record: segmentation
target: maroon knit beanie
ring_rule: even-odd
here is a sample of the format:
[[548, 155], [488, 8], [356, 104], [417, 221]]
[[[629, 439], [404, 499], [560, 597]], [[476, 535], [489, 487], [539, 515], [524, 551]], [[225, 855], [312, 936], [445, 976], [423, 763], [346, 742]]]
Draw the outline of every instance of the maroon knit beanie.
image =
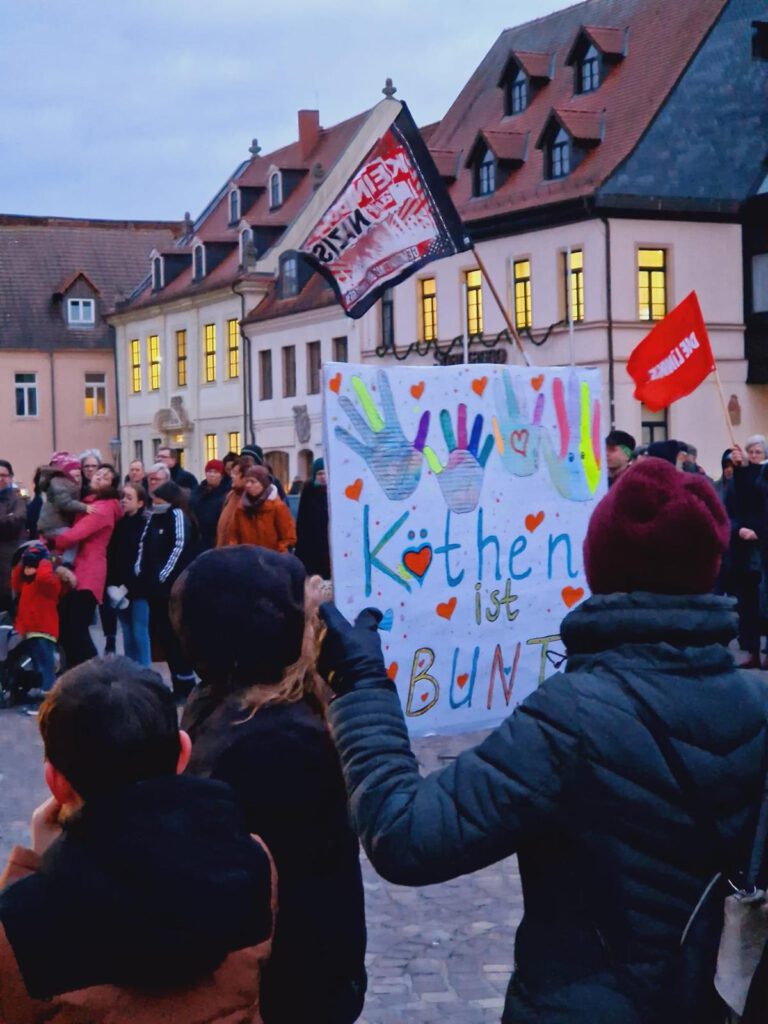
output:
[[701, 476], [681, 472], [668, 462], [658, 458], [647, 457], [640, 460], [623, 474], [594, 510], [590, 520], [583, 551], [586, 576], [592, 593], [604, 593], [643, 591], [668, 594], [697, 594], [711, 592], [718, 571], [720, 560], [728, 546], [730, 533], [728, 517], [711, 483]]

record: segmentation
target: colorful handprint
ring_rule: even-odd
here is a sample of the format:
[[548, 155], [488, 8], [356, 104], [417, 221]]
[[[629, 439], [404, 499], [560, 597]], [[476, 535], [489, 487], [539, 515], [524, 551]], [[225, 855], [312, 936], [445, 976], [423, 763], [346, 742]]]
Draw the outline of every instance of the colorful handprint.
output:
[[497, 413], [492, 422], [497, 447], [505, 469], [515, 476], [529, 476], [535, 473], [537, 469], [542, 417], [544, 406], [544, 394], [539, 392], [536, 400], [532, 419], [529, 419], [526, 401], [518, 398], [509, 374], [504, 372], [501, 380], [497, 377], [494, 383], [494, 396]]
[[366, 385], [359, 376], [352, 376], [352, 385], [366, 418], [346, 395], [340, 396], [339, 403], [360, 437], [337, 425], [334, 433], [368, 464], [375, 478], [388, 498], [393, 501], [406, 499], [416, 490], [422, 470], [423, 452], [429, 426], [430, 412], [425, 412], [421, 417], [414, 441], [410, 443], [405, 436], [399, 422], [389, 381], [386, 373], [380, 369], [377, 376], [383, 415], [379, 411]]
[[449, 412], [445, 409], [441, 411], [440, 417], [443, 434], [448, 451], [447, 461], [443, 464], [430, 446], [424, 446], [424, 455], [430, 468], [435, 475], [448, 508], [455, 513], [466, 513], [474, 510], [479, 501], [485, 466], [493, 447], [493, 436], [488, 434], [481, 446], [481, 437], [483, 430], [483, 417], [480, 413], [475, 417], [469, 442], [467, 438], [467, 406], [461, 402], [457, 412], [457, 430], [455, 435]]
[[542, 430], [541, 441], [542, 452], [555, 487], [562, 497], [574, 501], [587, 501], [593, 497], [600, 481], [600, 411], [599, 400], [595, 399], [590, 410], [590, 393], [587, 381], [579, 382], [575, 372], [571, 372], [568, 381], [568, 392], [566, 400], [562, 379], [558, 377], [553, 381], [553, 398], [560, 437], [559, 449], [555, 450], [551, 437], [546, 430]]

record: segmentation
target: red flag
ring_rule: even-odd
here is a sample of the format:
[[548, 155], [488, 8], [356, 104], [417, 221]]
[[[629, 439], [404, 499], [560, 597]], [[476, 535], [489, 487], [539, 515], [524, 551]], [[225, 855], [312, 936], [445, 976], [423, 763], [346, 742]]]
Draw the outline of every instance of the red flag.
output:
[[651, 411], [658, 411], [694, 391], [716, 366], [696, 292], [692, 292], [659, 323], [636, 347], [628, 360], [627, 369], [636, 384], [634, 397], [645, 404]]
[[297, 250], [312, 266], [327, 278], [348, 316], [358, 318], [388, 289], [405, 279], [427, 263], [467, 250], [471, 243], [426, 146], [405, 104], [390, 102], [393, 118], [341, 191]]

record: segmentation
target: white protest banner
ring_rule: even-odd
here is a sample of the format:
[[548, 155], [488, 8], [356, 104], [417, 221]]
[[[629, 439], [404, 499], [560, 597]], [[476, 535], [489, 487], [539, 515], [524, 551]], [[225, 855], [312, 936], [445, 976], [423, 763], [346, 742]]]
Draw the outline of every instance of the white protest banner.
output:
[[331, 550], [336, 604], [350, 621], [366, 605], [382, 610], [381, 636], [388, 672], [396, 684], [413, 735], [487, 728], [499, 722], [557, 666], [564, 656], [558, 633], [563, 615], [586, 596], [581, 548], [591, 511], [605, 490], [600, 423], [600, 375], [594, 368], [528, 368], [470, 365], [447, 367], [381, 367], [327, 364], [324, 369], [324, 420], [329, 481]]

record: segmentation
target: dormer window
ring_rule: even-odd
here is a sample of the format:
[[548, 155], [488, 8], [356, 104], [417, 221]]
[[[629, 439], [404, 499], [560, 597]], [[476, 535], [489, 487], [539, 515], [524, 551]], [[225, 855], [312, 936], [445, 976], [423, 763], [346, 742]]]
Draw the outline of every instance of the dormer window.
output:
[[67, 300], [67, 318], [69, 326], [92, 326], [95, 322], [95, 300], [91, 298], [71, 298]]
[[244, 266], [246, 262], [246, 255], [248, 251], [248, 248], [252, 241], [252, 233], [249, 228], [245, 228], [240, 233], [240, 262], [241, 266]]
[[294, 255], [287, 255], [282, 258], [280, 265], [280, 298], [287, 298], [295, 297], [299, 291], [299, 278], [298, 257]]
[[571, 165], [571, 139], [565, 129], [561, 128], [552, 141], [549, 152], [548, 167], [548, 177], [554, 179], [566, 177], [570, 173]]
[[476, 167], [475, 172], [475, 181], [474, 196], [483, 196], [492, 194], [495, 190], [496, 186], [496, 162], [493, 154], [488, 147]]
[[275, 171], [270, 177], [269, 182], [270, 209], [275, 209], [281, 205], [282, 199], [282, 189], [280, 173]]
[[516, 51], [510, 53], [497, 84], [503, 91], [505, 116], [517, 115], [527, 110], [535, 96], [551, 80], [552, 74], [553, 59], [549, 54], [538, 52]]
[[240, 219], [240, 194], [238, 189], [231, 189], [229, 196], [229, 225], [236, 224]]
[[592, 92], [598, 89], [600, 84], [601, 62], [600, 56], [594, 44], [590, 45], [578, 66], [577, 74], [578, 76], [577, 91], [582, 94]]
[[513, 115], [521, 113], [528, 107], [528, 79], [524, 72], [520, 69], [517, 75], [511, 84], [508, 101], [508, 113]]
[[160, 291], [163, 287], [163, 262], [161, 257], [155, 257], [152, 261], [152, 287], [153, 291]]
[[202, 279], [205, 275], [205, 252], [203, 244], [198, 244], [194, 246], [193, 255], [193, 279], [196, 281]]

